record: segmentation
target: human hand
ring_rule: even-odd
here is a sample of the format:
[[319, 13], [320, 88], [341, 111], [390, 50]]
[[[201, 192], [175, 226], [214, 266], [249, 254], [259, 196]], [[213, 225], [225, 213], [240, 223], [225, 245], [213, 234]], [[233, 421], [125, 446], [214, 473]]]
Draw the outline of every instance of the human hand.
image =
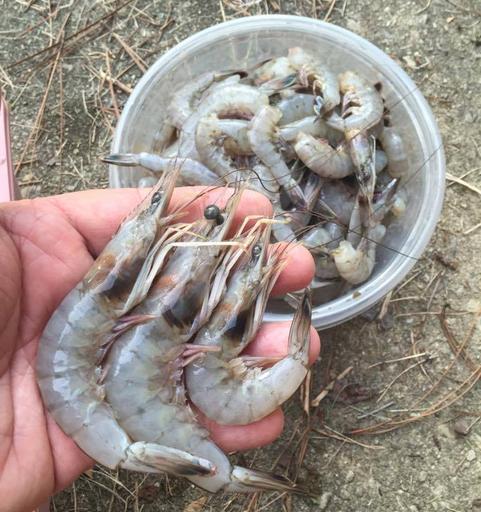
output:
[[[35, 376], [35, 361], [39, 339], [48, 320], [65, 295], [83, 278], [93, 261], [114, 233], [123, 217], [139, 202], [145, 191], [137, 190], [110, 190], [82, 192], [53, 197], [0, 204], [0, 466], [0, 512], [29, 511], [50, 496], [67, 486], [94, 463], [56, 424], [43, 407]], [[255, 424], [229, 427], [217, 425], [210, 421], [203, 421], [210, 430], [214, 440], [224, 451], [245, 450], [272, 442], [282, 432], [283, 416], [280, 410]], [[289, 260], [296, 265], [287, 265], [273, 291], [280, 294], [307, 286], [313, 276], [313, 262], [306, 250], [296, 246], [289, 253]], [[286, 351], [289, 323], [264, 326], [250, 349], [257, 355], [277, 355]], [[254, 193], [246, 192], [237, 213], [238, 220], [249, 214], [270, 214], [271, 210], [267, 200]], [[188, 216], [192, 219], [201, 216], [204, 206], [216, 199], [211, 192], [193, 203]], [[198, 188], [188, 187], [175, 190], [172, 204], [179, 204], [198, 193]], [[311, 339], [311, 363], [319, 353], [319, 338], [313, 329]]]

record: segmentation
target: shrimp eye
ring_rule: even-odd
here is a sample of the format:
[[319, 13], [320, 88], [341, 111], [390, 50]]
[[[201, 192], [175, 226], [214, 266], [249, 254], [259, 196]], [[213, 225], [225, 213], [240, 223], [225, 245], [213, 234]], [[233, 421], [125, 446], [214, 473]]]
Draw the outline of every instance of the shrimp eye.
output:
[[224, 217], [223, 215], [219, 213], [219, 214], [216, 219], [217, 226], [218, 225], [222, 225], [224, 222]]
[[152, 195], [151, 201], [151, 205], [155, 205], [159, 203], [160, 202], [162, 198], [162, 194], [158, 191]]
[[[221, 218], [221, 213], [219, 207], [215, 205], [210, 205], [206, 207], [204, 211], [204, 215], [205, 219], [210, 220], [217, 220], [217, 222], [220, 216]], [[223, 218], [222, 220], [221, 224], [223, 222]]]
[[258, 244], [254, 246], [252, 250], [252, 256], [255, 258], [259, 257], [262, 251], [262, 247]]

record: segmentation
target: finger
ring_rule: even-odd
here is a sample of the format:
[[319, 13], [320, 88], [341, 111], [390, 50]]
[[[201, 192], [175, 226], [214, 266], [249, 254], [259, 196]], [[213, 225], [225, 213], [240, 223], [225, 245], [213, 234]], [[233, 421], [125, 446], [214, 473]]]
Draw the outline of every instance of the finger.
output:
[[314, 277], [315, 267], [314, 261], [310, 253], [305, 247], [298, 245], [289, 245], [284, 242], [275, 245], [275, 250], [284, 252], [283, 256], [287, 263], [278, 278], [271, 293], [275, 297], [307, 287]]
[[[84, 238], [92, 253], [96, 255], [102, 250], [127, 214], [133, 210], [150, 191], [147, 189], [111, 189], [80, 192], [55, 196], [45, 199], [53, 204], [65, 214], [70, 222]], [[222, 208], [232, 194], [232, 189], [221, 188], [217, 189], [207, 189], [203, 187], [183, 187], [175, 189], [169, 208], [171, 211], [189, 202], [185, 209], [186, 215], [182, 217], [182, 222], [189, 222], [201, 216], [206, 206], [210, 204], [217, 204]], [[271, 215], [272, 209], [269, 200], [260, 194], [246, 189], [243, 194], [238, 208], [235, 215], [234, 225], [239, 224], [244, 217], [250, 215]]]
[[284, 416], [281, 410], [278, 409], [268, 416], [256, 422], [246, 425], [240, 425], [228, 426], [220, 425], [209, 419], [198, 412], [199, 421], [211, 432], [211, 436], [214, 441], [224, 452], [229, 453], [235, 451], [243, 451], [263, 446], [271, 443], [277, 439], [282, 432], [284, 425]]
[[[255, 356], [277, 356], [284, 357], [288, 352], [288, 341], [291, 322], [280, 322], [278, 323], [271, 323], [263, 324], [259, 330], [254, 340], [247, 347], [245, 353]], [[312, 365], [318, 357], [320, 352], [320, 339], [316, 330], [311, 326], [310, 335], [309, 358], [309, 364]]]

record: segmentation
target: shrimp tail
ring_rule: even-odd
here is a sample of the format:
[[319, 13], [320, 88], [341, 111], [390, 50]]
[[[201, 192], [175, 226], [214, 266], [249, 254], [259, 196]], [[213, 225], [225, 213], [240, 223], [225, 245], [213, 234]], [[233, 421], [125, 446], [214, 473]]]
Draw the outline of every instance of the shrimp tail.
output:
[[238, 466], [234, 466], [231, 475], [231, 481], [225, 489], [227, 492], [255, 492], [261, 490], [269, 490], [283, 492], [290, 492], [307, 495], [310, 493], [304, 488], [282, 476]]
[[306, 367], [308, 363], [308, 356], [310, 340], [310, 331], [312, 307], [311, 298], [311, 291], [307, 288], [300, 299], [300, 301], [295, 313], [289, 334], [288, 347], [288, 351], [290, 356], [301, 361]]
[[152, 472], [166, 472], [180, 476], [210, 476], [216, 473], [216, 468], [212, 463], [205, 459], [194, 456], [184, 451], [159, 445], [154, 443], [137, 442], [130, 445], [126, 452], [127, 457], [119, 464], [123, 468], [137, 471]]
[[141, 162], [142, 159], [141, 156], [144, 153], [114, 153], [100, 158], [101, 161], [108, 164], [129, 167], [137, 166], [142, 165]]

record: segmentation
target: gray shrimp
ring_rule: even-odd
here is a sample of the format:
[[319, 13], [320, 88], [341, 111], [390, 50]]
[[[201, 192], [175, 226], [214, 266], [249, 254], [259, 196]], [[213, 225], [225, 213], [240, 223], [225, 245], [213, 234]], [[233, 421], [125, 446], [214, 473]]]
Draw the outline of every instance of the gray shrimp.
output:
[[315, 97], [311, 94], [298, 93], [282, 99], [275, 106], [281, 111], [282, 116], [280, 120], [280, 124], [281, 126], [295, 122], [314, 115], [314, 103]]
[[139, 153], [135, 153], [113, 154], [103, 158], [104, 162], [125, 167], [140, 166], [156, 174], [166, 174], [178, 171], [178, 175], [183, 184], [188, 185], [219, 185], [219, 177], [215, 174], [207, 167], [200, 162], [189, 158], [165, 157], [144, 152]]
[[354, 170], [353, 162], [345, 146], [341, 145], [336, 148], [331, 147], [327, 140], [317, 139], [311, 135], [300, 133], [297, 137], [294, 148], [301, 161], [310, 169], [321, 177], [335, 179], [343, 178], [352, 174]]
[[265, 106], [260, 109], [252, 120], [248, 134], [251, 145], [255, 153], [263, 163], [267, 166], [279, 185], [283, 188], [295, 206], [301, 205], [305, 205], [305, 198], [301, 189], [297, 183], [292, 177], [289, 169], [275, 143], [276, 133], [276, 127], [281, 116], [280, 111], [274, 107], [269, 106]]
[[[221, 243], [229, 229], [235, 207], [233, 202], [222, 224], [218, 226], [219, 212], [205, 216], [217, 222], [209, 226], [208, 221], [203, 221], [199, 233], [209, 241], [184, 247], [180, 244], [152, 288], [148, 298], [140, 307], [140, 312], [154, 316], [153, 320], [126, 333], [117, 341], [108, 355], [105, 385], [108, 399], [119, 418], [119, 422], [134, 439], [144, 439], [157, 444], [192, 453], [196, 457], [207, 460], [216, 468], [212, 474], [192, 471], [187, 477], [191, 482], [211, 492], [223, 491], [232, 492], [254, 492], [260, 489], [285, 490], [297, 490], [295, 486], [286, 480], [253, 470], [231, 465], [223, 452], [210, 440], [208, 432], [198, 424], [197, 419], [186, 401], [181, 369], [200, 354], [209, 352], [209, 347], [189, 345], [185, 343], [206, 319], [218, 301], [230, 268], [243, 250], [233, 251], [219, 266], [220, 258], [225, 250]], [[217, 241], [220, 245], [210, 243]]]
[[316, 115], [312, 115], [292, 122], [291, 123], [280, 126], [278, 130], [279, 138], [286, 142], [293, 142], [302, 133], [313, 136], [325, 138], [328, 133], [328, 128], [323, 119]]
[[176, 92], [175, 92], [167, 109], [167, 113], [170, 123], [178, 129], [182, 129], [183, 125], [193, 112], [195, 107], [195, 100], [200, 98], [203, 92], [207, 90], [213, 83], [228, 77], [235, 72], [228, 72], [223, 73], [213, 72], [206, 72], [191, 80]]
[[[123, 468], [146, 472], [175, 471], [179, 474], [189, 474], [194, 468], [205, 474], [211, 474], [215, 469], [210, 462], [182, 451], [147, 442], [143, 439], [134, 442], [120, 425], [110, 405], [104, 400], [105, 390], [99, 382], [99, 365], [109, 345], [108, 338], [122, 316], [128, 312], [127, 303], [137, 304], [147, 292], [143, 283], [138, 283], [138, 276], [160, 230], [164, 230], [171, 218], [165, 216], [177, 176], [173, 173], [155, 188], [153, 194], [146, 199], [133, 214], [124, 221], [115, 235], [99, 256], [84, 279], [65, 297], [49, 321], [40, 339], [37, 361], [37, 380], [45, 406], [63, 431], [72, 438], [85, 453], [97, 461], [111, 468]], [[136, 297], [131, 296], [137, 288]]]
[[191, 400], [203, 413], [220, 424], [247, 424], [261, 419], [274, 411], [295, 392], [307, 374], [310, 321], [310, 295], [306, 293], [293, 322], [289, 338], [288, 355], [270, 367], [262, 369], [266, 364], [272, 363], [272, 358], [238, 356], [253, 338], [260, 325], [270, 291], [282, 267], [278, 253], [267, 257], [267, 243], [270, 230], [267, 226], [261, 241], [253, 245], [250, 256], [235, 272], [229, 281], [226, 292], [210, 319], [195, 337], [194, 344], [220, 348], [220, 352], [206, 352], [202, 359], [194, 361], [186, 369], [186, 382]]

